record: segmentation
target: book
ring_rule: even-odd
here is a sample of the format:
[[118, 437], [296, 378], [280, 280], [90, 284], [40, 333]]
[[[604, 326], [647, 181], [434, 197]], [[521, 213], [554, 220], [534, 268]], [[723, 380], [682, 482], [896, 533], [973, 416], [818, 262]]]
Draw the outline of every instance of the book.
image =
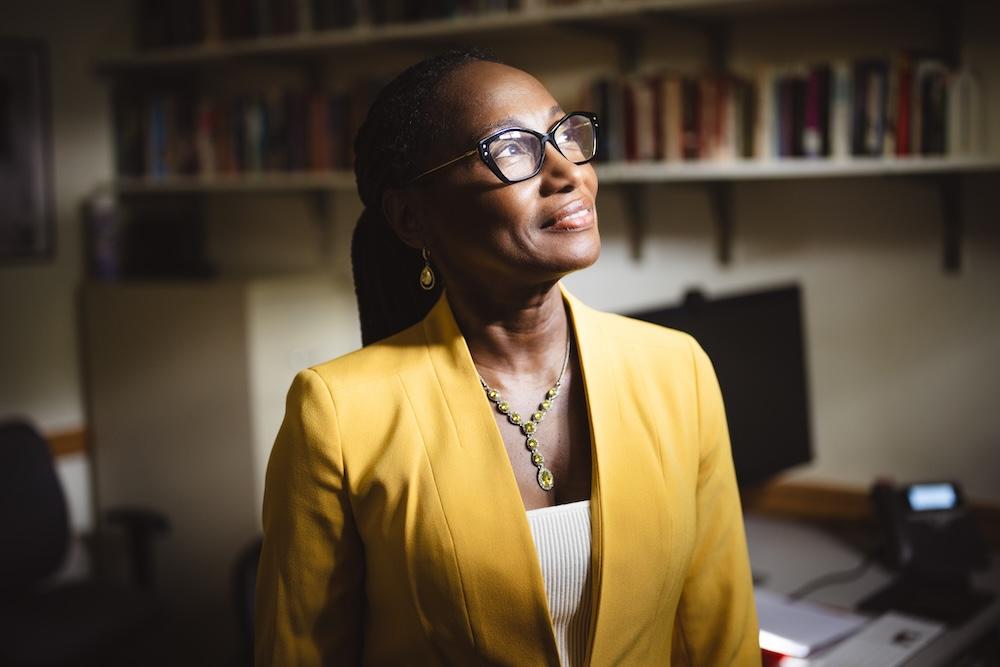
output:
[[960, 69], [949, 78], [947, 121], [948, 127], [947, 149], [950, 154], [967, 156], [984, 153], [985, 143], [985, 120], [980, 77], [968, 69]]
[[894, 75], [896, 79], [895, 122], [895, 155], [901, 157], [911, 155], [911, 120], [913, 107], [912, 103], [913, 97], [912, 66], [909, 54], [904, 51], [896, 56]]
[[947, 134], [947, 105], [948, 70], [944, 64], [936, 60], [925, 60], [918, 65], [914, 83], [919, 95], [919, 155], [941, 155], [946, 152]]
[[804, 600], [792, 600], [781, 594], [757, 587], [754, 594], [760, 629], [760, 645], [762, 649], [796, 658], [804, 658], [859, 631], [869, 620], [865, 616]]

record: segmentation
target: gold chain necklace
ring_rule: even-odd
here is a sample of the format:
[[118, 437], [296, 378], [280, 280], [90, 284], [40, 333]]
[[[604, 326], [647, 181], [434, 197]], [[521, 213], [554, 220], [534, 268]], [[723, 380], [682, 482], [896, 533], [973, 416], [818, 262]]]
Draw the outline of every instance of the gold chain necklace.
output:
[[537, 467], [536, 481], [543, 490], [548, 491], [554, 487], [554, 478], [552, 472], [546, 467], [543, 455], [538, 451], [539, 442], [535, 434], [546, 413], [552, 408], [555, 398], [559, 395], [562, 379], [568, 365], [570, 346], [570, 338], [567, 334], [566, 352], [561, 370], [555, 385], [546, 392], [545, 397], [528, 419], [524, 420], [520, 414], [512, 409], [508, 401], [503, 399], [498, 391], [490, 387], [480, 374], [479, 378], [488, 400], [495, 404], [498, 411], [506, 416], [509, 422], [519, 427], [526, 438], [525, 446], [531, 454], [531, 463]]

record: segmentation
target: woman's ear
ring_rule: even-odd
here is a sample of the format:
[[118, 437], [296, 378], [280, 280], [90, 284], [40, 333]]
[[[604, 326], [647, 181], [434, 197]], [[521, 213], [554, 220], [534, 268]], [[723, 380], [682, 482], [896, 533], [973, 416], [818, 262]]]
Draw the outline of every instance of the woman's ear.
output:
[[405, 244], [417, 249], [424, 247], [424, 231], [411, 196], [402, 190], [398, 189], [386, 189], [382, 196], [382, 209], [390, 227]]

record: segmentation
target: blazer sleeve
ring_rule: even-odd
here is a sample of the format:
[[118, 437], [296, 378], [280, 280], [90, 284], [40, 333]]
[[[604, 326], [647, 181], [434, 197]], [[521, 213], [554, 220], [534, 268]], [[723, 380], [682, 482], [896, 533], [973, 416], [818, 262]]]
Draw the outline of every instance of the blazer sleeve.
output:
[[263, 540], [257, 578], [255, 608], [255, 664], [259, 667], [301, 667], [336, 664], [359, 664], [362, 645], [364, 561], [362, 544], [355, 525], [347, 495], [340, 437], [334, 403], [327, 385], [314, 370], [301, 371], [295, 378], [287, 397], [285, 416], [268, 460], [263, 503]]
[[760, 666], [759, 631], [748, 552], [726, 418], [720, 388], [710, 360], [698, 343], [691, 339], [699, 407], [700, 451], [696, 505], [696, 538], [691, 565], [684, 582], [675, 623], [672, 664], [697, 667]]

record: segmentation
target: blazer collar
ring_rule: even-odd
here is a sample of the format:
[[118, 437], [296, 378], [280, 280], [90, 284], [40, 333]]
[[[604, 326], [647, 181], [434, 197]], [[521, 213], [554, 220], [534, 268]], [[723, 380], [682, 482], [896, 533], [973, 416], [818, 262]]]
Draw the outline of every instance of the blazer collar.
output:
[[[452, 420], [453, 434], [427, 446], [430, 456], [442, 463], [433, 467], [437, 486], [449, 523], [459, 565], [467, 562], [476, 565], [460, 569], [474, 643], [488, 662], [502, 663], [510, 658], [511, 642], [517, 642], [525, 664], [560, 664], [540, 569], [525, 510], [491, 407], [480, 390], [479, 375], [444, 294], [422, 323], [432, 366]], [[629, 436], [619, 403], [621, 379], [615, 371], [618, 351], [595, 319], [598, 315], [558, 284], [569, 312], [585, 385], [591, 436], [592, 472], [591, 505], [592, 525], [591, 618], [587, 663], [603, 664], [594, 650], [610, 638], [616, 622], [601, 611], [617, 590], [603, 581], [605, 562], [628, 563], [625, 535], [619, 536], [606, 519], [629, 514], [632, 497], [642, 489], [629, 490], [629, 464], [616, 448]], [[628, 601], [615, 601], [614, 609]]]

